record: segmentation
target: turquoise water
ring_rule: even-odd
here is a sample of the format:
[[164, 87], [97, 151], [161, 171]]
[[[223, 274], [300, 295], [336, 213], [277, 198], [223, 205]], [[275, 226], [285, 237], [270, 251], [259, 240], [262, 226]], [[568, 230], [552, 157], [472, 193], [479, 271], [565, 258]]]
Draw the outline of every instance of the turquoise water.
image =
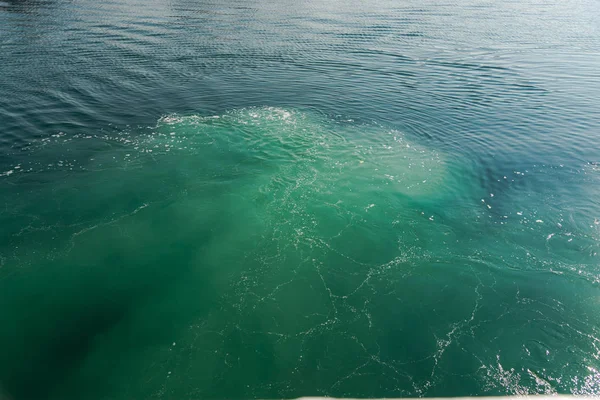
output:
[[7, 399], [287, 398], [305, 395], [371, 397], [487, 395], [547, 393], [600, 394], [600, 61], [599, 4], [595, 1], [463, 1], [456, 3], [379, 0], [367, 3], [263, 1], [90, 1], [15, 0], [0, 3], [0, 395]]

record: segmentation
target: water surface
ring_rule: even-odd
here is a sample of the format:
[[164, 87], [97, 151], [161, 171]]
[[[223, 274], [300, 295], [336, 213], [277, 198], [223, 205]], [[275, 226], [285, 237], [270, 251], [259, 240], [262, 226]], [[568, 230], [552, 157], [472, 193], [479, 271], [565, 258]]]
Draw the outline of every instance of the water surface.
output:
[[595, 1], [462, 1], [458, 3], [378, 0], [374, 2], [206, 1], [93, 1], [13, 0], [0, 3], [0, 394], [16, 399], [284, 398], [308, 395], [367, 397], [440, 396], [552, 393], [600, 394], [600, 64], [599, 4]]

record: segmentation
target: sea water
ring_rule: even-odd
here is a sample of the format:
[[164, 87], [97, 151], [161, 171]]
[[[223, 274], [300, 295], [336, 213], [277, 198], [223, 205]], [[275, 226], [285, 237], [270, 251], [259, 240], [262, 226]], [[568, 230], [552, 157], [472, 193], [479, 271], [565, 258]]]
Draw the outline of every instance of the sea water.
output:
[[0, 327], [0, 392], [13, 399], [284, 398], [306, 395], [380, 397], [573, 393], [600, 394], [600, 105], [600, 57], [596, 2], [407, 2], [341, 3], [149, 1], [78, 2], [12, 1], [0, 4]]

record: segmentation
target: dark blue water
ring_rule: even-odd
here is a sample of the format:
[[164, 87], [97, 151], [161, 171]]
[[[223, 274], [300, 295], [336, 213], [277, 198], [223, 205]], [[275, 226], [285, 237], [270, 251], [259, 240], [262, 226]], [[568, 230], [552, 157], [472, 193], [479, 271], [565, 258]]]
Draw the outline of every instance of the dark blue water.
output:
[[483, 395], [548, 393], [600, 394], [600, 4], [596, 1], [402, 1], [344, 2], [288, 1], [172, 1], [6, 0], [0, 4], [0, 395], [11, 399], [282, 398], [310, 395], [373, 397]]

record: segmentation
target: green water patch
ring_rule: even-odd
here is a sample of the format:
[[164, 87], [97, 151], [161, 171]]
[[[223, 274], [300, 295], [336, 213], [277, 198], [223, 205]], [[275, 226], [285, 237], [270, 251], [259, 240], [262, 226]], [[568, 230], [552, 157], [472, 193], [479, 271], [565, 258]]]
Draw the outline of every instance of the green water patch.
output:
[[[470, 161], [436, 149], [388, 127], [279, 108], [249, 108], [212, 116], [163, 116], [155, 126], [89, 135], [55, 135], [18, 149], [0, 181], [4, 210], [1, 215], [0, 324], [5, 327], [0, 333], [0, 382], [4, 391], [15, 398], [274, 398], [310, 395], [389, 397], [396, 396], [552, 393], [596, 393], [600, 353], [598, 298], [598, 223], [571, 221], [536, 192], [506, 190], [502, 201], [473, 177], [477, 172]], [[524, 179], [519, 172], [505, 181]]]

